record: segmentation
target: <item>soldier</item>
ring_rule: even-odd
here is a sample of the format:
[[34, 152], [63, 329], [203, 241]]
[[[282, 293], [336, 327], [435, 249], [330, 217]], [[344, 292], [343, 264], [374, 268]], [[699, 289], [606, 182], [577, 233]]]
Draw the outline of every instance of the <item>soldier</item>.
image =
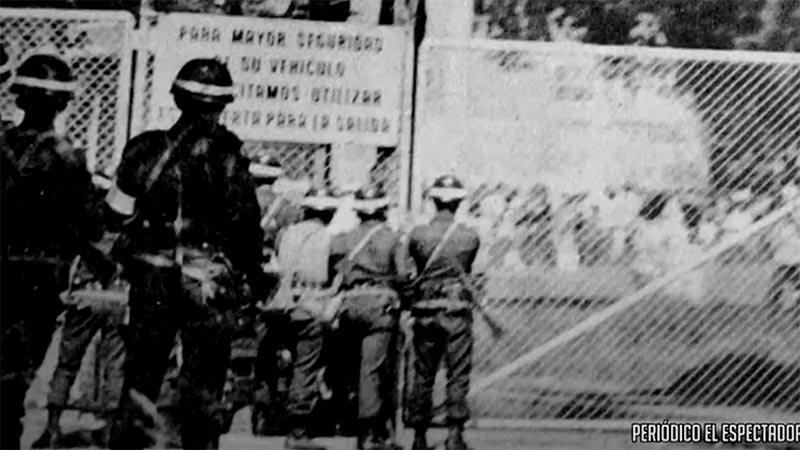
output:
[[416, 430], [413, 450], [427, 450], [426, 431], [432, 418], [432, 391], [437, 370], [443, 356], [448, 371], [447, 394], [449, 436], [446, 443], [447, 450], [460, 450], [468, 448], [462, 437], [463, 427], [469, 415], [466, 399], [469, 388], [473, 342], [472, 327], [472, 295], [465, 285], [465, 275], [470, 273], [480, 244], [478, 235], [474, 230], [455, 221], [455, 215], [460, 203], [468, 195], [461, 182], [453, 176], [443, 176], [436, 180], [428, 195], [435, 204], [436, 214], [429, 224], [415, 227], [410, 233], [408, 251], [417, 268], [416, 296], [411, 305], [414, 356], [408, 422]]
[[[229, 428], [236, 412], [246, 406], [252, 404], [251, 427], [254, 435], [266, 435], [275, 423], [274, 417], [269, 417], [269, 411], [275, 400], [275, 391], [264, 385], [273, 381], [274, 371], [255, 370], [266, 366], [273, 368], [276, 355], [274, 333], [282, 324], [282, 318], [266, 314], [263, 321], [259, 321], [249, 312], [239, 316], [237, 330], [232, 344], [231, 365], [229, 373], [230, 390], [226, 392], [226, 401], [230, 406], [228, 417]], [[256, 184], [256, 196], [260, 207], [261, 227], [264, 232], [264, 240], [262, 248], [262, 261], [268, 285], [271, 289], [279, 283], [279, 276], [274, 266], [276, 241], [279, 231], [295, 221], [299, 221], [301, 212], [290, 203], [285, 195], [276, 193], [273, 188], [275, 183], [285, 172], [276, 158], [264, 154], [250, 162], [249, 171]], [[270, 336], [267, 342], [261, 342], [268, 331]]]
[[[124, 360], [124, 343], [121, 330], [125, 313], [125, 305], [119, 302], [103, 300], [85, 300], [66, 298], [69, 303], [65, 313], [57, 364], [51, 380], [48, 398], [48, 424], [42, 435], [33, 443], [32, 448], [57, 448], [62, 437], [59, 421], [69, 399], [70, 390], [77, 377], [85, 354], [95, 335], [100, 332], [102, 338], [97, 347], [96, 355], [98, 371], [93, 382], [99, 386], [100, 397], [96, 403], [102, 409], [94, 414], [104, 422], [104, 426], [92, 432], [93, 442], [99, 447], [107, 447], [110, 413], [117, 407], [122, 386], [122, 364]], [[100, 280], [79, 257], [73, 264], [71, 287], [96, 288]], [[96, 188], [89, 202], [97, 216], [93, 222], [102, 227], [101, 215], [104, 195], [108, 189], [102, 176], [98, 174], [91, 178]], [[100, 254], [108, 255], [113, 238], [109, 234], [94, 245]], [[94, 234], [102, 235], [102, 228], [98, 228]]]
[[105, 200], [121, 225], [122, 235], [114, 252], [122, 262], [131, 285], [129, 331], [125, 369], [125, 381], [119, 414], [112, 428], [111, 448], [142, 448], [148, 445], [147, 438], [134, 419], [141, 410], [152, 409], [158, 397], [176, 335], [180, 330], [183, 362], [178, 380], [180, 431], [183, 448], [216, 448], [225, 423], [225, 411], [221, 403], [234, 327], [234, 314], [249, 298], [241, 288], [246, 282], [255, 298], [262, 296], [264, 289], [260, 264], [260, 245], [263, 239], [254, 184], [248, 170], [248, 161], [241, 152], [242, 142], [218, 122], [224, 107], [233, 101], [233, 83], [227, 68], [215, 59], [196, 59], [184, 64], [170, 90], [182, 115], [170, 130], [144, 132], [126, 145], [115, 182]]
[[[253, 370], [254, 374], [252, 399], [251, 426], [254, 435], [280, 434], [286, 432], [282, 418], [284, 414], [286, 383], [281, 383], [281, 375], [287, 375], [290, 360], [285, 330], [287, 322], [284, 314], [263, 314], [259, 324], [258, 343]], [[287, 194], [276, 192], [275, 184], [284, 174], [283, 167], [275, 157], [264, 155], [252, 162], [249, 168], [258, 185], [256, 193], [261, 209], [261, 226], [264, 231], [264, 243], [262, 249], [264, 270], [270, 286], [278, 285], [280, 277], [275, 258], [278, 234], [288, 226], [302, 220], [302, 212], [299, 207], [289, 200]]]
[[266, 156], [250, 163], [249, 170], [256, 182], [257, 186], [256, 194], [261, 211], [261, 226], [264, 231], [264, 252], [268, 262], [277, 245], [277, 236], [280, 231], [293, 223], [299, 222], [302, 218], [302, 212], [291, 203], [286, 195], [276, 192], [274, 188], [276, 181], [284, 175], [284, 170], [276, 158]]
[[0, 204], [0, 219], [2, 272], [0, 276], [3, 305], [1, 317], [2, 345], [0, 352], [0, 371], [2, 375], [2, 408], [0, 412], [1, 448], [19, 448], [25, 395], [36, 370], [41, 364], [51, 341], [56, 319], [62, 308], [58, 293], [66, 286], [69, 263], [79, 253], [104, 279], [115, 270], [104, 265], [105, 260], [91, 247], [90, 241], [100, 238], [92, 234], [90, 214], [83, 200], [89, 197], [91, 182], [82, 152], [76, 151], [66, 139], [55, 132], [54, 120], [68, 105], [75, 87], [70, 67], [60, 58], [50, 55], [34, 55], [25, 60], [18, 69], [10, 91], [17, 95], [16, 104], [24, 113], [24, 119], [18, 127], [7, 130], [0, 135], [0, 149], [3, 159], [2, 200]]
[[331, 250], [331, 265], [337, 268], [341, 280], [341, 287], [344, 291], [340, 327], [356, 337], [359, 344], [361, 357], [358, 393], [359, 403], [358, 413], [359, 421], [358, 450], [381, 450], [399, 448], [393, 443], [388, 424], [392, 419], [392, 392], [396, 387], [394, 383], [391, 363], [392, 347], [397, 329], [399, 310], [399, 298], [394, 288], [399, 272], [399, 237], [386, 225], [386, 211], [388, 207], [388, 200], [379, 188], [357, 190], [353, 207], [360, 220], [359, 226], [353, 230], [334, 237]]
[[286, 449], [324, 449], [311, 441], [312, 413], [318, 399], [319, 379], [323, 366], [322, 356], [324, 323], [321, 312], [314, 305], [320, 305], [323, 309], [332, 295], [329, 290], [332, 278], [329, 265], [330, 235], [327, 229], [338, 207], [338, 200], [327, 189], [311, 190], [303, 200], [304, 220], [287, 228], [279, 238], [278, 261], [282, 275], [281, 286], [272, 302], [272, 308], [286, 308], [289, 312], [290, 327], [294, 346], [292, 375], [287, 408], [291, 430], [285, 442]]

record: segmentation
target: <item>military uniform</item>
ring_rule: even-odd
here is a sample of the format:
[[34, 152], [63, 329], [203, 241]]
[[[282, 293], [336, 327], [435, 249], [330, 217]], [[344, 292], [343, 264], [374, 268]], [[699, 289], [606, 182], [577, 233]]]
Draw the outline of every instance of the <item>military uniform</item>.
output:
[[2, 376], [2, 410], [0, 414], [3, 448], [18, 448], [22, 427], [20, 420], [25, 414], [23, 403], [26, 391], [45, 355], [54, 331], [56, 318], [62, 309], [59, 293], [65, 287], [69, 263], [76, 254], [85, 253], [89, 258], [91, 251], [89, 243], [93, 238], [90, 215], [85, 201], [92, 186], [83, 155], [53, 130], [52, 118], [67, 105], [73, 88], [69, 68], [64, 62], [54, 56], [34, 55], [19, 66], [12, 91], [18, 95], [17, 102], [26, 114], [21, 126], [4, 131], [0, 139], [3, 162], [0, 213], [0, 240], [2, 313], [0, 317], [2, 336], [0, 355], [0, 372]]
[[[248, 162], [240, 152], [242, 141], [212, 119], [188, 114], [186, 106], [184, 114], [170, 130], [145, 132], [127, 145], [107, 202], [111, 208], [123, 217], [135, 216], [126, 223], [116, 253], [126, 266], [126, 273], [131, 284], [129, 337], [125, 370], [125, 392], [135, 390], [153, 404], [157, 400], [176, 335], [180, 330], [183, 362], [177, 382], [181, 439], [184, 448], [215, 448], [225, 425], [225, 410], [221, 403], [235, 325], [234, 313], [246, 300], [238, 288], [245, 277], [256, 294], [262, 291], [259, 262], [262, 233], [258, 225], [258, 210], [254, 185], [247, 169]], [[213, 60], [191, 60], [179, 73], [173, 89], [179, 107], [187, 100], [197, 101], [198, 107], [214, 103], [217, 96], [223, 96], [222, 104], [232, 101], [232, 81], [224, 66]], [[148, 445], [143, 433], [134, 423], [136, 412], [142, 408], [126, 395], [111, 437], [112, 448], [139, 448]], [[154, 180], [154, 168], [162, 162], [168, 146], [174, 150]]]
[[286, 448], [319, 448], [310, 443], [313, 422], [312, 415], [319, 397], [319, 377], [323, 367], [323, 342], [325, 325], [318, 315], [303, 306], [305, 301], [325, 303], [331, 295], [327, 290], [333, 277], [329, 262], [330, 243], [331, 237], [327, 229], [336, 207], [336, 201], [325, 191], [311, 193], [304, 202], [308, 214], [313, 214], [303, 221], [288, 227], [280, 236], [277, 256], [282, 276], [282, 284], [273, 300], [273, 306], [288, 308], [290, 333], [293, 341], [293, 363], [287, 410], [292, 431], [287, 438]]
[[[393, 416], [391, 397], [394, 388], [391, 357], [394, 353], [392, 347], [397, 329], [399, 309], [399, 299], [394, 288], [398, 273], [398, 236], [382, 222], [375, 220], [363, 222], [354, 230], [337, 236], [332, 242], [331, 257], [334, 263], [341, 263], [342, 285], [344, 296], [340, 321], [341, 328], [356, 336], [361, 355], [358, 389], [358, 416], [363, 439], [368, 438], [362, 434], [367, 433], [375, 442], [387, 439], [387, 425]], [[346, 258], [354, 249], [359, 250], [350, 261]], [[365, 238], [369, 239], [360, 250], [356, 248]]]
[[[232, 344], [231, 365], [228, 378], [229, 388], [226, 392], [226, 402], [229, 406], [229, 424], [236, 412], [245, 406], [252, 405], [251, 426], [254, 435], [264, 435], [271, 433], [285, 432], [276, 409], [283, 409], [279, 392], [279, 377], [285, 362], [283, 342], [279, 339], [284, 323], [281, 315], [265, 315], [257, 318], [250, 310], [239, 315], [237, 331]], [[279, 231], [302, 219], [302, 212], [284, 196], [274, 192], [273, 185], [283, 174], [283, 170], [276, 158], [265, 155], [250, 162], [249, 171], [257, 184], [256, 195], [260, 210], [260, 224], [264, 234], [262, 250], [262, 261], [268, 287], [272, 293], [279, 283], [279, 275], [274, 267], [274, 259]]]
[[[473, 343], [472, 327], [473, 319], [471, 294], [464, 284], [464, 275], [470, 273], [480, 244], [476, 231], [462, 224], [453, 225], [455, 218], [452, 210], [440, 209], [429, 224], [415, 227], [409, 235], [408, 251], [417, 268], [418, 276], [416, 297], [411, 304], [411, 312], [413, 319], [413, 376], [408, 406], [407, 424], [423, 434], [432, 420], [432, 390], [439, 365], [443, 357], [448, 370], [447, 393], [447, 420], [452, 432], [460, 434], [459, 430], [470, 417], [466, 399], [469, 389]], [[464, 191], [456, 181], [457, 187], [447, 186], [455, 183], [445, 178], [437, 183], [445, 185], [443, 190]], [[452, 231], [441, 246], [438, 254], [432, 255], [452, 226]], [[448, 448], [462, 448], [458, 446], [448, 444]], [[456, 201], [464, 197], [455, 197]]]
[[[80, 371], [84, 356], [95, 335], [99, 332], [102, 336], [96, 348], [96, 369], [92, 382], [96, 387], [90, 391], [100, 393], [97, 398], [89, 397], [89, 408], [101, 408], [95, 415], [105, 418], [118, 407], [122, 388], [124, 354], [125, 350], [122, 329], [127, 305], [121, 302], [89, 301], [71, 298], [65, 298], [70, 303], [65, 312], [58, 355], [58, 361], [50, 383], [48, 398], [49, 419], [47, 427], [39, 439], [33, 443], [33, 448], [49, 448], [58, 446], [61, 437], [60, 420], [61, 413], [67, 408], [71, 389]], [[85, 288], [91, 285], [99, 286], [105, 283], [82, 259], [77, 258], [72, 273], [71, 288]], [[96, 190], [91, 200], [92, 210], [98, 213], [96, 224], [100, 224], [103, 190]], [[96, 445], [103, 447], [107, 446], [107, 426], [94, 431], [93, 435]], [[95, 243], [99, 254], [107, 254], [113, 238], [107, 234], [102, 241]]]

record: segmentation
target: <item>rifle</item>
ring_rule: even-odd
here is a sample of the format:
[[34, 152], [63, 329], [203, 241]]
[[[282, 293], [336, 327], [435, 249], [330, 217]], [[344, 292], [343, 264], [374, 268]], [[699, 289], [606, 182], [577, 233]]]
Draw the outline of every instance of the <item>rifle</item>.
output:
[[451, 257], [450, 262], [453, 267], [457, 270], [459, 279], [464, 287], [470, 295], [472, 302], [472, 307], [485, 322], [488, 326], [493, 339], [497, 340], [501, 338], [506, 334], [506, 330], [496, 321], [484, 307], [480, 301], [481, 293], [481, 289], [470, 275], [466, 273], [462, 267]]

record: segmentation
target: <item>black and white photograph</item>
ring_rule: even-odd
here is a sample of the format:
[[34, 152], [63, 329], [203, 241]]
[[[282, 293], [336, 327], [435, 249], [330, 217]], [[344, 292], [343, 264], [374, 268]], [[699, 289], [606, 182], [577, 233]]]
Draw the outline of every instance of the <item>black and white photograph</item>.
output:
[[0, 449], [435, 450], [800, 449], [800, 0], [1, 0], [0, 13]]

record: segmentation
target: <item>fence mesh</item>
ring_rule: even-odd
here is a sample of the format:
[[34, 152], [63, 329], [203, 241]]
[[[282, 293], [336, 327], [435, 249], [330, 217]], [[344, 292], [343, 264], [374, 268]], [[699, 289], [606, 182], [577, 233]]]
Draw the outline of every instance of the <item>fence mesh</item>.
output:
[[[132, 15], [123, 12], [65, 11], [0, 8], [0, 41], [6, 47], [13, 65], [18, 65], [27, 56], [36, 52], [56, 53], [65, 58], [71, 65], [79, 86], [73, 100], [59, 122], [59, 131], [69, 137], [77, 147], [86, 150], [90, 169], [111, 173], [117, 157], [127, 138], [131, 59], [130, 35], [133, 24]], [[21, 120], [21, 114], [14, 104], [14, 97], [4, 88], [0, 93], [0, 113], [7, 119]]]
[[[798, 157], [800, 150], [800, 62], [723, 52], [684, 52], [571, 46], [567, 56], [555, 47], [517, 45], [513, 50], [500, 55], [519, 69], [561, 66], [534, 89], [582, 86], [587, 78], [613, 84], [632, 97], [648, 86], [660, 98], [681, 99], [698, 119], [707, 173], [701, 176], [673, 161], [663, 164], [673, 171], [669, 188], [653, 183], [654, 174], [632, 170], [637, 161], [627, 160], [617, 175], [605, 178], [604, 184], [566, 189], [532, 176], [515, 179], [509, 172], [493, 173], [481, 166], [472, 171], [463, 161], [480, 160], [482, 149], [461, 150], [458, 175], [465, 177], [473, 194], [461, 216], [481, 233], [482, 247], [475, 267], [483, 311], [505, 329], [501, 336], [493, 336], [484, 320], [477, 316], [471, 408], [476, 419], [569, 420], [616, 420], [629, 421], [697, 418], [724, 419], [797, 417], [800, 412], [800, 354], [795, 350], [800, 334], [800, 223]], [[420, 120], [430, 120], [436, 102], [453, 92], [481, 92], [487, 73], [468, 74], [449, 87], [434, 59], [459, 68], [452, 55], [461, 52], [498, 60], [496, 49], [472, 45], [431, 44], [421, 54]], [[417, 184], [451, 168], [437, 155], [422, 152], [418, 145], [414, 163]], [[533, 169], [547, 163], [518, 151], [512, 164]], [[554, 95], [564, 94], [589, 105], [592, 91], [554, 89]], [[697, 266], [656, 290], [651, 287], [686, 264]], [[665, 158], [656, 145], [639, 149], [641, 160]], [[592, 142], [598, 153], [610, 150], [607, 140]], [[559, 64], [577, 56], [588, 65]], [[504, 84], [503, 89], [520, 89], [520, 85]]]

